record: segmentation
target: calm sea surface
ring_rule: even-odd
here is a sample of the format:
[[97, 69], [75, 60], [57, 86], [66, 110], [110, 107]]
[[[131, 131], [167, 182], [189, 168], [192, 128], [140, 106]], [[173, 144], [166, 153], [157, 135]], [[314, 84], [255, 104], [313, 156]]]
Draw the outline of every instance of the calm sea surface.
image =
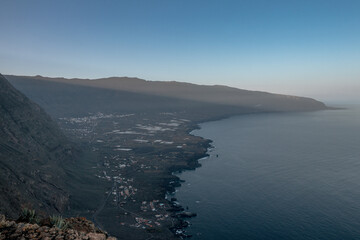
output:
[[198, 212], [198, 216], [190, 220], [192, 225], [187, 231], [193, 235], [193, 239], [256, 239], [320, 239], [327, 240], [360, 239], [360, 108], [354, 106], [347, 110], [326, 111], [306, 113], [248, 115], [202, 124], [200, 129], [192, 133], [213, 140], [214, 149], [211, 150], [209, 159], [201, 160], [202, 166], [194, 171], [184, 172], [178, 175], [186, 181], [175, 195], [183, 206], [188, 206], [190, 211]]

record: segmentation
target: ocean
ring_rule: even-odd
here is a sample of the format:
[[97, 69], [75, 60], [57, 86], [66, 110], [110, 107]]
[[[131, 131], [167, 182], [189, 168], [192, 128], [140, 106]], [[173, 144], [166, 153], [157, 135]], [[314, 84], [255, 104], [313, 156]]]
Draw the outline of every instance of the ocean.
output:
[[202, 166], [193, 171], [186, 171], [177, 175], [185, 181], [174, 195], [182, 205], [197, 213], [197, 217], [190, 219], [191, 225], [187, 230], [187, 234], [192, 234], [194, 239], [239, 239], [243, 240], [282, 239], [316, 239], [329, 240], [360, 239], [360, 106], [349, 106], [349, 109], [301, 113], [256, 114], [239, 116], [217, 121], [200, 124], [201, 130], [194, 130], [192, 134], [213, 140], [213, 148], [209, 150], [209, 157], [200, 161]]

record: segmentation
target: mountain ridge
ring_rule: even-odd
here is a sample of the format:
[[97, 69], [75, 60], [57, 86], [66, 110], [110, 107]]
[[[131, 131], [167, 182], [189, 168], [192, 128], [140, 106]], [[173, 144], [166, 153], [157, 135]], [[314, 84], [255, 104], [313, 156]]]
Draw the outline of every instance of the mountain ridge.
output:
[[213, 84], [209, 85], [178, 81], [172, 80], [174, 81], [169, 81], [151, 80], [143, 79], [136, 77], [119, 76], [115, 76], [100, 78], [77, 78], [55, 77], [48, 77], [40, 75], [31, 76], [23, 75], [3, 75], [10, 77], [19, 77], [32, 78], [49, 81], [54, 81], [58, 82], [67, 81], [66, 83], [73, 84], [78, 84], [77, 80], [78, 81], [90, 81], [88, 82], [97, 81], [118, 81], [120, 82], [128, 80], [141, 82], [143, 83], [176, 84], [192, 86], [200, 87], [223, 88], [236, 91], [241, 91], [255, 93], [273, 94], [276, 95], [293, 97], [298, 98], [307, 98], [314, 99], [314, 98], [302, 96], [285, 94], [269, 92], [270, 91], [254, 90], [245, 89], [219, 84]]
[[120, 77], [115, 77], [92, 79], [83, 79], [75, 78], [71, 79], [65, 78], [51, 78], [40, 76], [30, 77], [32, 76], [15, 76], [7, 75], [9, 79], [18, 80], [28, 80], [26, 81], [37, 80], [47, 82], [67, 84], [79, 86], [121, 91], [142, 94], [185, 100], [207, 103], [208, 104], [220, 104], [229, 106], [253, 108], [262, 111], [310, 111], [328, 109], [325, 104], [312, 98], [287, 95], [258, 91], [253, 91], [235, 88], [222, 85], [201, 85], [190, 83], [171, 81], [172, 82], [158, 81], [151, 81], [138, 78]]

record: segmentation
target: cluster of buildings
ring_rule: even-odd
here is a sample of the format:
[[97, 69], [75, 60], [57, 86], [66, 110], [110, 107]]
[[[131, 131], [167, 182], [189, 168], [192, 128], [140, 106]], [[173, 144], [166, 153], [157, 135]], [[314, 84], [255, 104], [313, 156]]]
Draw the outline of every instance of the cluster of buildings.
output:
[[73, 124], [86, 123], [90, 123], [97, 120], [101, 119], [112, 118], [120, 118], [129, 117], [134, 115], [136, 114], [106, 114], [99, 112], [98, 113], [88, 116], [84, 117], [80, 117], [76, 118], [75, 117], [65, 118], [59, 118], [60, 120], [69, 122], [69, 123]]
[[165, 208], [165, 204], [164, 203], [160, 203], [160, 201], [158, 200], [153, 200], [149, 202], [145, 201], [142, 202], [141, 210], [144, 212], [151, 211], [155, 212], [156, 211], [158, 210], [156, 209], [163, 209]]

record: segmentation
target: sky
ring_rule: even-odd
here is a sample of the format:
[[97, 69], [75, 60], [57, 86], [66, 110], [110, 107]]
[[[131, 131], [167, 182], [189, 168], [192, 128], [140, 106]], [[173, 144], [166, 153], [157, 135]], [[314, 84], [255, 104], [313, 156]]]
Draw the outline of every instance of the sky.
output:
[[171, 81], [179, 81], [210, 85], [218, 84], [253, 90], [259, 90], [312, 97], [328, 101], [360, 101], [360, 0], [238, 0], [234, 1], [220, 0], [141, 0], [117, 1], [67, 0], [0, 0], [0, 72], [4, 74], [25, 75], [40, 75], [53, 77], [82, 78], [98, 78], [114, 76], [125, 76], [142, 78], [148, 80]]

